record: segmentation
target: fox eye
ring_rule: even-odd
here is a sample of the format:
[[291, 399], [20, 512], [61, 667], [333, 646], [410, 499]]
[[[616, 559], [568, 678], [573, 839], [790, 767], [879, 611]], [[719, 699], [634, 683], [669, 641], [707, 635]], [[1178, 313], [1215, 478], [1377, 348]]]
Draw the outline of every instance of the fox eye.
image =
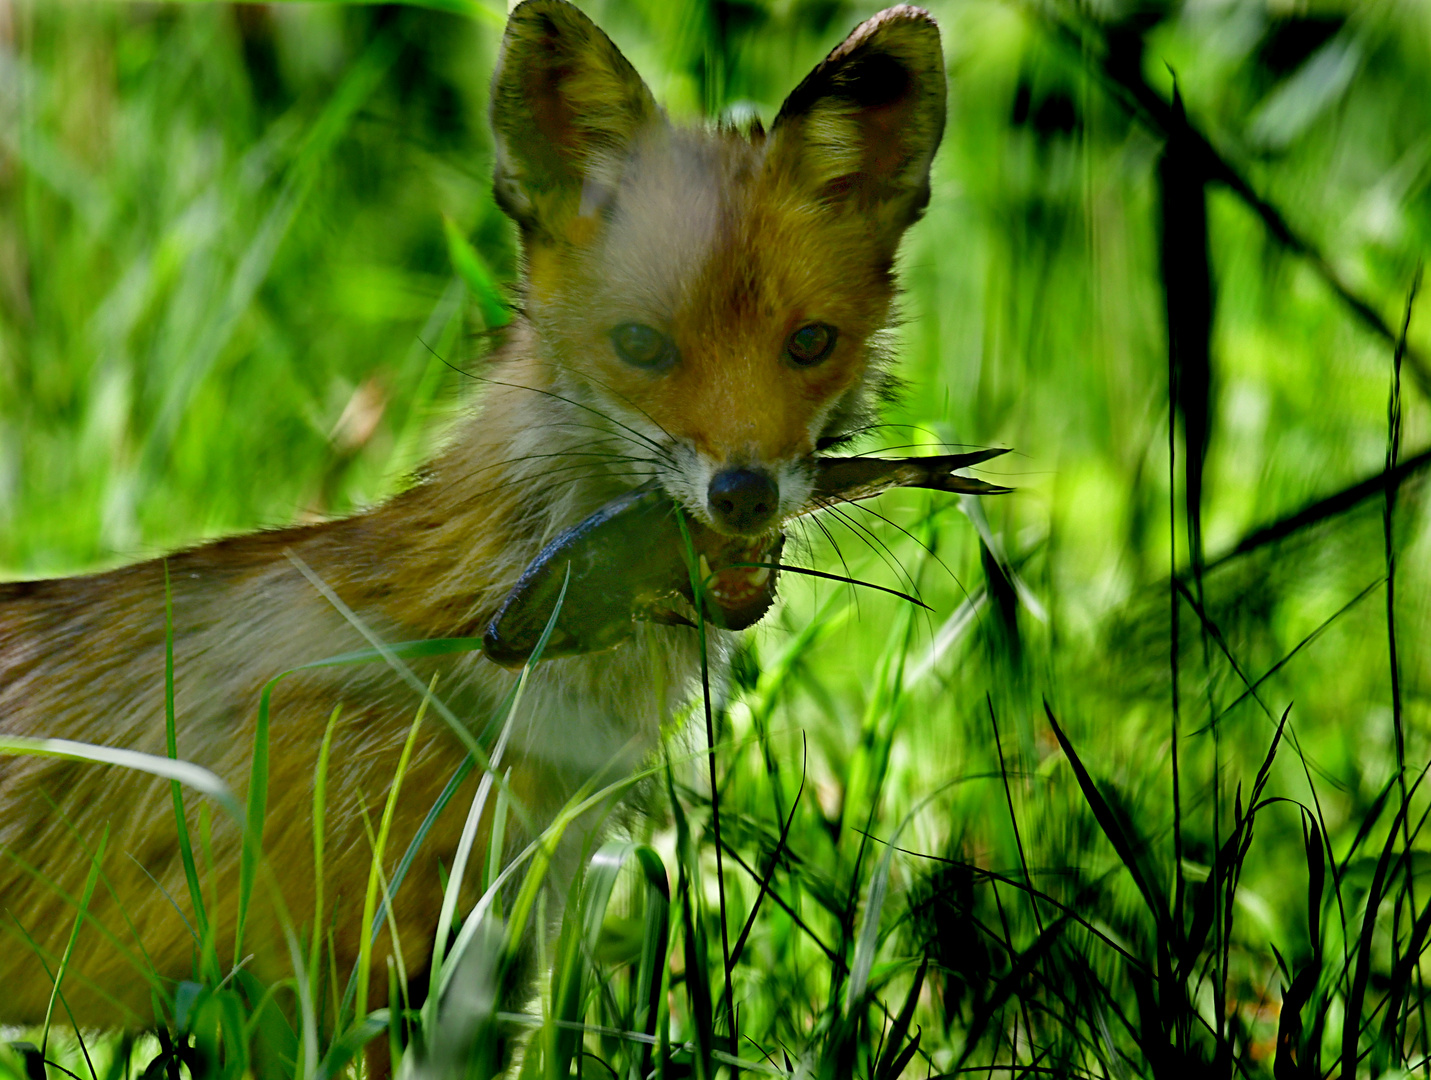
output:
[[826, 358], [833, 348], [837, 337], [837, 329], [827, 324], [811, 323], [798, 329], [791, 334], [786, 345], [786, 350], [791, 362], [800, 367], [813, 366]]
[[624, 323], [611, 330], [611, 338], [614, 349], [623, 360], [637, 367], [652, 369], [667, 367], [675, 360], [676, 350], [673, 342], [664, 334], [648, 325], [636, 323]]

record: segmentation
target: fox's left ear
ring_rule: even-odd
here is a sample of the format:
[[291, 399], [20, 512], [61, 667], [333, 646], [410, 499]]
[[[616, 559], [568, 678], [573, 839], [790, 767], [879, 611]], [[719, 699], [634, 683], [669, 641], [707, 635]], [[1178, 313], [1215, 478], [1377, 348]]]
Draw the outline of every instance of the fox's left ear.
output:
[[904, 228], [919, 216], [929, 200], [929, 166], [941, 139], [945, 120], [946, 80], [939, 32], [935, 19], [922, 9], [905, 5], [884, 10], [856, 28], [786, 99], [773, 125], [769, 164], [788, 175], [788, 180], [823, 204], [848, 207], [876, 218], [890, 243], [896, 243]]
[[599, 206], [617, 182], [629, 150], [643, 129], [664, 121], [646, 85], [609, 38], [572, 4], [562, 0], [525, 0], [510, 12], [492, 84], [491, 119], [496, 141], [494, 191], [498, 204], [521, 225], [526, 236], [547, 240], [561, 239], [573, 217]]

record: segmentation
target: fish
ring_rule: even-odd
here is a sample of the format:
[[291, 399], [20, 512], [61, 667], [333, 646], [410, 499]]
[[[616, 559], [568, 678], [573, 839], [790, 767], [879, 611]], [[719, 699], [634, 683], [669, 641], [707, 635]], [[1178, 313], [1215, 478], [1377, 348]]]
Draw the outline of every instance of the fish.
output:
[[[691, 613], [724, 630], [739, 631], [759, 622], [774, 603], [785, 534], [780, 529], [756, 538], [724, 535], [687, 513], [654, 480], [619, 496], [550, 542], [527, 567], [483, 630], [483, 651], [488, 658], [506, 667], [521, 667], [530, 660], [549, 622], [552, 630], [541, 654], [542, 660], [612, 649], [630, 637], [637, 620], [691, 626], [694, 620], [671, 605], [683, 597]], [[995, 447], [970, 453], [900, 458], [830, 457], [818, 459], [812, 496], [794, 517], [834, 505], [870, 499], [896, 488], [916, 488], [969, 495], [998, 495], [1014, 490], [957, 473], [1008, 452]]]

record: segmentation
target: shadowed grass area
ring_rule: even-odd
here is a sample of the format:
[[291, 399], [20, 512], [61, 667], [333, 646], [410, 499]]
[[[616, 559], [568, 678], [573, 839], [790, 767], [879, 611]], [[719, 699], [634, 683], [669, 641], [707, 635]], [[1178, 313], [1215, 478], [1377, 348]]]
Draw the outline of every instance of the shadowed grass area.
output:
[[[452, 906], [446, 1002], [366, 1012], [363, 989], [417, 972], [334, 972], [314, 912], [291, 912], [293, 979], [265, 988], [197, 933], [194, 981], [157, 988], [169, 1028], [141, 1038], [94, 1032], [65, 1012], [61, 972], [50, 1031], [15, 1033], [34, 1053], [0, 1047], [0, 1073], [24, 1077], [42, 1055], [75, 1076], [351, 1074], [376, 1038], [414, 1075], [489, 1075], [524, 1032], [523, 1074], [643, 1077], [759, 1073], [886, 1078], [979, 1073], [1098, 1077], [1431, 1075], [1423, 954], [1431, 929], [1426, 823], [1428, 558], [1423, 472], [1430, 460], [1431, 316], [1411, 295], [1431, 232], [1431, 26], [1416, 5], [1281, 7], [1244, 3], [1132, 9], [980, 2], [932, 4], [947, 46], [951, 110], [929, 209], [901, 252], [904, 322], [892, 339], [905, 391], [856, 449], [892, 453], [1012, 445], [980, 475], [1018, 490], [995, 500], [897, 492], [796, 525], [785, 559], [918, 596], [932, 612], [879, 592], [786, 575], [779, 610], [748, 635], [727, 687], [698, 703], [640, 786], [646, 812], [590, 854], [555, 920], [540, 842], [509, 869], [475, 848], [465, 870], [485, 898], [472, 915]], [[513, 293], [515, 238], [491, 199], [486, 89], [505, 12], [488, 4], [0, 4], [0, 571], [35, 578], [119, 564], [227, 533], [353, 511], [407, 485], [465, 401]], [[793, 82], [874, 7], [847, 4], [615, 0], [587, 5], [675, 117], [769, 121]], [[215, 889], [267, 888], [256, 849], [243, 884], [210, 881], [206, 816], [189, 815], [191, 912]], [[405, 853], [384, 849], [377, 807], [369, 924], [379, 936]], [[536, 962], [542, 992], [519, 1013], [490, 994]], [[497, 822], [512, 812], [501, 789], [487, 789]], [[96, 888], [117, 851], [94, 852]]]

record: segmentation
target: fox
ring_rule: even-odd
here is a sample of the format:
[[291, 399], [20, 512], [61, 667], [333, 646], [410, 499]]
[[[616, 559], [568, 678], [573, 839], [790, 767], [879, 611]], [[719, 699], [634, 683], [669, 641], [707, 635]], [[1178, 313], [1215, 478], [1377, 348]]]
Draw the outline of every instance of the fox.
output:
[[[236, 536], [102, 573], [0, 584], [0, 737], [54, 738], [167, 756], [166, 694], [172, 686], [176, 756], [219, 776], [241, 803], [247, 796], [261, 701], [268, 686], [268, 796], [260, 843], [281, 903], [257, 888], [243, 939], [249, 970], [270, 980], [292, 971], [278, 912], [312, 913], [317, 885], [312, 820], [315, 773], [326, 731], [331, 732], [322, 871], [336, 970], [349, 971], [360, 955], [371, 840], [423, 696], [388, 665], [306, 666], [382, 643], [478, 637], [525, 570], [552, 540], [624, 492], [654, 484], [695, 523], [744, 545], [752, 559], [716, 574], [715, 600], [774, 595], [768, 558], [787, 520], [810, 504], [819, 457], [870, 425], [893, 379], [886, 332], [895, 319], [899, 243], [929, 202], [931, 164], [944, 130], [947, 89], [939, 26], [922, 8], [894, 6], [863, 22], [791, 91], [770, 126], [675, 123], [609, 37], [567, 0], [526, 0], [510, 11], [490, 88], [494, 198], [518, 230], [521, 256], [511, 321], [482, 363], [478, 401], [428, 467], [395, 498], [349, 517]], [[162, 1022], [154, 1003], [194, 973], [195, 935], [170, 783], [146, 772], [62, 757], [0, 756], [0, 923], [11, 940], [0, 953], [0, 1026], [45, 1023], [56, 970], [69, 948], [62, 996], [79, 1025], [136, 1029]], [[527, 680], [500, 769], [523, 822], [508, 829], [507, 847], [528, 841], [593, 779], [629, 777], [659, 750], [663, 730], [700, 691], [702, 635], [680, 620], [639, 620], [616, 646], [539, 660], [525, 673], [478, 650], [411, 661], [413, 671], [478, 740], [519, 677]], [[443, 884], [483, 769], [469, 772], [421, 842], [372, 957], [378, 971], [398, 949], [410, 973], [430, 963]], [[387, 878], [469, 750], [451, 726], [429, 719], [416, 726], [386, 847]], [[199, 861], [219, 956], [234, 949], [244, 826], [215, 809]], [[704, 641], [717, 683], [738, 633], [712, 624]], [[203, 795], [186, 789], [182, 809], [196, 837]], [[387, 980], [377, 978], [369, 1003], [384, 1004]], [[565, 840], [557, 864], [580, 853]]]

